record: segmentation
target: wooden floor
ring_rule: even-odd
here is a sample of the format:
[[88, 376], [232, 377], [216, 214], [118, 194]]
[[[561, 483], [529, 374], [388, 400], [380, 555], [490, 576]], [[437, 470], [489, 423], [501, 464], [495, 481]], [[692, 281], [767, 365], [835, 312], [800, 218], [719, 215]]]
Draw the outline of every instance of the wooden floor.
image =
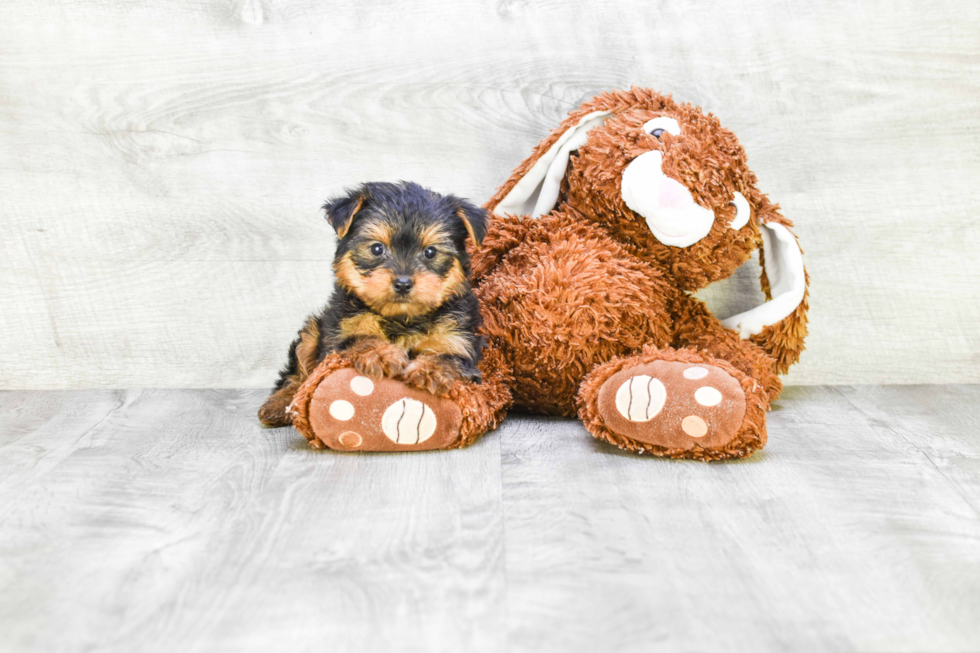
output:
[[253, 419], [262, 391], [97, 391], [0, 393], [0, 650], [9, 651], [625, 651], [677, 650], [980, 651], [980, 386], [789, 387], [770, 416], [770, 445], [749, 460], [719, 465], [630, 456], [595, 441], [574, 421], [518, 416], [467, 450], [403, 455], [343, 454], [311, 451], [293, 429], [261, 430]]

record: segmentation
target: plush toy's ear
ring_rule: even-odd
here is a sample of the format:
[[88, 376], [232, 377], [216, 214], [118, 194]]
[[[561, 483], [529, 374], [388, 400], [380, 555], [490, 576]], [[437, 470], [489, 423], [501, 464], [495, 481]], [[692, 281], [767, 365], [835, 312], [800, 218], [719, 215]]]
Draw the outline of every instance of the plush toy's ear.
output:
[[576, 123], [567, 128], [553, 144], [544, 151], [530, 167], [512, 186], [505, 196], [492, 208], [493, 212], [499, 215], [507, 214], [541, 216], [551, 211], [557, 203], [561, 184], [567, 168], [571, 152], [582, 146], [586, 141], [588, 131], [593, 128], [602, 124], [612, 112], [603, 110], [588, 113]]
[[474, 245], [480, 245], [487, 232], [488, 224], [489, 212], [484, 209], [475, 206], [465, 201], [461, 201], [459, 206], [455, 212], [465, 225], [468, 234]]
[[801, 248], [796, 237], [786, 225], [774, 220], [759, 222], [763, 244], [760, 253], [760, 262], [763, 267], [761, 278], [762, 287], [768, 301], [756, 307], [722, 320], [723, 325], [739, 332], [741, 338], [750, 338], [773, 356], [777, 361], [778, 372], [785, 373], [790, 365], [796, 362], [803, 349], [803, 341], [807, 331], [808, 289], [808, 276], [804, 267]]
[[327, 220], [335, 230], [339, 238], [344, 238], [349, 230], [355, 216], [363, 207], [369, 196], [369, 188], [365, 185], [343, 196], [330, 200], [322, 207], [326, 213]]

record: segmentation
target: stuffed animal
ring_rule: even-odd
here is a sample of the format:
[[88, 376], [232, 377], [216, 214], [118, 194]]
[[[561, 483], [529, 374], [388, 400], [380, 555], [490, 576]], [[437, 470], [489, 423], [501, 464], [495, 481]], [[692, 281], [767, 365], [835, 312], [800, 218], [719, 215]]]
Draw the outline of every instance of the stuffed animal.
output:
[[[298, 392], [292, 406], [293, 424], [316, 446], [347, 450], [410, 450], [465, 446], [498, 424], [509, 407], [550, 415], [577, 416], [594, 437], [629, 451], [667, 457], [712, 460], [745, 456], [766, 445], [765, 412], [782, 389], [778, 376], [799, 359], [806, 333], [808, 279], [792, 225], [759, 189], [738, 140], [713, 115], [650, 90], [635, 88], [599, 95], [572, 112], [515, 171], [485, 206], [495, 214], [481, 246], [473, 250], [473, 275], [488, 344], [481, 363], [482, 383], [457, 382], [445, 397], [431, 396], [393, 380], [359, 377], [341, 355], [328, 355]], [[729, 276], [760, 249], [761, 285], [768, 302], [720, 321], [692, 293]]]

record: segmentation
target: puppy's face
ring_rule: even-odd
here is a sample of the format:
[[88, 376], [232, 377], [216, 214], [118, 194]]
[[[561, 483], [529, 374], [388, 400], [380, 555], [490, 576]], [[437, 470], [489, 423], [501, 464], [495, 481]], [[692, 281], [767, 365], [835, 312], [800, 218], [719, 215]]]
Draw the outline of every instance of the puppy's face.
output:
[[411, 183], [371, 183], [326, 205], [328, 218], [340, 237], [333, 267], [337, 281], [378, 313], [386, 317], [414, 318], [434, 311], [448, 299], [468, 291], [469, 264], [465, 247], [466, 237], [480, 241], [486, 229], [486, 212], [452, 196], [442, 196]]
[[396, 216], [374, 214], [363, 218], [344, 239], [347, 251], [335, 266], [336, 277], [343, 286], [354, 293], [374, 310], [387, 317], [415, 317], [435, 310], [450, 297], [464, 292], [467, 280], [460, 257], [464, 250], [453, 240], [452, 235], [444, 225]]

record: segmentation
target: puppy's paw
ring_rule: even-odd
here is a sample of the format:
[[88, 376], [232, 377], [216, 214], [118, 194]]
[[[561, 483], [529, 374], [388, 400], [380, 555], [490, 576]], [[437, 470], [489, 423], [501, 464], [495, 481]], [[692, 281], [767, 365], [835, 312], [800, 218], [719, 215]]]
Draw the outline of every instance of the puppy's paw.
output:
[[400, 375], [409, 363], [408, 355], [403, 349], [395, 345], [387, 343], [382, 343], [354, 350], [349, 353], [354, 368], [362, 374], [370, 377], [379, 378], [387, 377], [394, 378]]
[[459, 372], [452, 363], [434, 356], [420, 356], [408, 364], [400, 378], [408, 385], [424, 391], [436, 396], [446, 396], [455, 381], [460, 379]]
[[460, 370], [458, 377], [467, 382], [478, 384], [482, 382], [482, 375], [479, 369], [471, 365]]
[[289, 426], [292, 422], [292, 415], [289, 411], [289, 408], [298, 386], [291, 384], [270, 395], [259, 409], [258, 414], [259, 419], [263, 426], [268, 427], [278, 427]]

